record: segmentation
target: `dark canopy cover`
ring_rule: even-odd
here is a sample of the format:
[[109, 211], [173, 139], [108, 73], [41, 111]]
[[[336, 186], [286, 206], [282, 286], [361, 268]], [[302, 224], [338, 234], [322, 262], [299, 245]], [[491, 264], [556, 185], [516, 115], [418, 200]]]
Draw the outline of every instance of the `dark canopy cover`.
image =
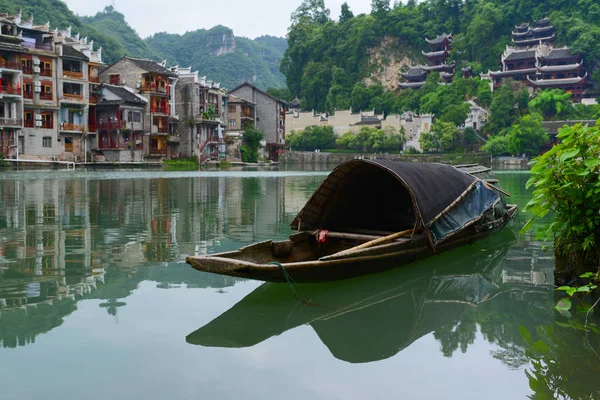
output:
[[476, 178], [452, 166], [434, 163], [412, 163], [381, 160], [353, 160], [337, 166], [316, 191], [292, 223], [292, 227], [300, 230], [321, 229], [338, 230], [353, 228], [394, 231], [411, 228], [418, 224], [428, 229], [437, 217], [460, 200], [468, 191], [475, 189]]

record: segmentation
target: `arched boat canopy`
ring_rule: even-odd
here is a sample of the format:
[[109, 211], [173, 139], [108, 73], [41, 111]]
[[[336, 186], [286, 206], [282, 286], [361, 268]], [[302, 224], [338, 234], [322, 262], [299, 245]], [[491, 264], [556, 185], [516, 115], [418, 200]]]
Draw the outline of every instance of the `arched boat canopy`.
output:
[[[485, 211], [496, 204], [499, 198], [498, 194], [488, 189], [475, 177], [457, 168], [443, 164], [399, 162], [383, 160], [353, 160], [342, 164], [333, 170], [312, 196], [291, 224], [295, 230], [315, 230], [322, 229], [338, 231], [345, 231], [352, 229], [395, 232], [416, 227], [421, 227], [430, 233], [431, 245], [477, 218], [481, 217]], [[455, 207], [460, 203], [463, 207]]]

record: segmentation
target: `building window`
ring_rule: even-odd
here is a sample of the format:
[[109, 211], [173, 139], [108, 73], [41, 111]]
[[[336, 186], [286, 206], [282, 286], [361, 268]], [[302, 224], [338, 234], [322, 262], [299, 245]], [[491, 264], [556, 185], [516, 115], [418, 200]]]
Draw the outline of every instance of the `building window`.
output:
[[23, 94], [24, 98], [29, 99], [33, 99], [33, 84], [30, 82], [24, 82], [23, 87]]
[[33, 128], [34, 126], [34, 111], [30, 109], [25, 109], [24, 112], [24, 127], [27, 128]]
[[42, 82], [41, 85], [40, 99], [43, 100], [53, 100], [53, 95], [52, 84], [50, 83]]
[[228, 126], [231, 127], [236, 127], [236, 120], [234, 119], [230, 119], [228, 122]]
[[228, 112], [231, 113], [235, 113], [236, 111], [236, 105], [229, 105], [228, 108]]
[[47, 129], [53, 129], [54, 125], [53, 124], [53, 113], [51, 112], [43, 112], [41, 113], [42, 119], [42, 128]]
[[50, 61], [41, 61], [40, 64], [40, 75], [48, 77], [52, 77], [52, 62]]
[[110, 74], [109, 77], [109, 83], [112, 85], [120, 86], [120, 74]]
[[139, 112], [134, 112], [133, 115], [133, 122], [141, 122], [141, 113]]
[[51, 148], [52, 146], [52, 137], [51, 137], [46, 136], [42, 138], [42, 146], [45, 148]]

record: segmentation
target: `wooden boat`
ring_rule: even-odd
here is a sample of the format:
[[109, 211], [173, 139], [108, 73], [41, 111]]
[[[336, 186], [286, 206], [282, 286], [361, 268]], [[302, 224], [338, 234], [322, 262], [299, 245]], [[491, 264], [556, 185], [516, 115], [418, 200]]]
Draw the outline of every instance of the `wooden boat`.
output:
[[380, 271], [411, 262], [481, 239], [503, 228], [515, 216], [517, 205], [506, 205], [503, 191], [489, 168], [474, 165], [452, 166], [441, 164], [395, 162], [384, 160], [353, 160], [336, 167], [315, 192], [291, 224], [297, 232], [284, 241], [266, 241], [250, 245], [235, 251], [204, 256], [187, 257], [186, 261], [196, 270], [226, 275], [275, 282], [312, 282], [338, 280]]
[[[420, 338], [445, 326], [453, 327], [466, 315], [465, 323], [474, 325], [477, 320], [473, 312], [486, 316], [480, 320], [497, 327], [507, 322], [505, 312], [515, 312], [513, 307], [522, 308], [523, 301], [540, 306], [552, 298], [552, 285], [540, 286], [532, 284], [528, 286], [504, 282], [505, 260], [516, 237], [510, 229], [474, 244], [470, 249], [457, 249], [426, 260], [382, 273], [339, 282], [298, 285], [313, 300], [310, 305], [299, 304], [286, 285], [267, 283], [261, 285], [229, 309], [187, 336], [187, 343], [206, 347], [237, 348], [251, 347], [301, 326], [309, 325], [335, 358], [352, 363], [365, 363], [392, 357]], [[538, 318], [551, 319], [551, 313], [537, 313], [534, 319], [529, 318], [528, 329], [544, 324]], [[501, 312], [498, 303], [475, 310], [485, 303], [494, 303], [502, 297], [511, 304]], [[461, 329], [445, 329], [445, 337], [455, 337], [457, 344]]]

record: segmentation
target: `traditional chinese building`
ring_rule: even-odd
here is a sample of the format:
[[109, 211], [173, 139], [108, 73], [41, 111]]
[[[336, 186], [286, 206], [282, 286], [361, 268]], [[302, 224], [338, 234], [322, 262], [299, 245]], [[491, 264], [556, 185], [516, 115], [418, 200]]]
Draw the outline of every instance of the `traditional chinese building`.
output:
[[145, 59], [132, 58], [126, 56], [102, 71], [100, 75], [100, 82], [116, 86], [124, 86], [135, 87], [136, 91], [149, 101], [146, 105], [144, 127], [145, 132], [142, 142], [142, 146], [145, 158], [161, 159], [178, 155], [179, 140], [173, 140], [177, 135], [179, 120], [176, 113], [175, 91], [179, 76], [164, 65]]
[[211, 159], [218, 159], [226, 156], [225, 129], [225, 121], [227, 121], [227, 103], [228, 97], [226, 92], [218, 83], [207, 80], [205, 76], [200, 77], [198, 71], [193, 71], [189, 68], [174, 68], [177, 72], [180, 80], [176, 92], [176, 99], [180, 112], [179, 132], [181, 137], [180, 150], [184, 157], [196, 156], [203, 163]]
[[514, 46], [521, 47], [525, 47], [534, 46], [542, 43], [549, 44], [555, 40], [554, 29], [548, 18], [544, 18], [538, 21], [535, 21], [533, 27], [526, 23], [515, 26], [515, 27], [512, 33], [512, 42]]
[[410, 67], [409, 70], [401, 74], [405, 81], [398, 84], [401, 89], [409, 89], [407, 88], [417, 89], [423, 86], [429, 72], [434, 71], [438, 72], [443, 80], [447, 83], [452, 82], [455, 71], [455, 62], [448, 63], [448, 59], [450, 55], [451, 45], [453, 39], [452, 34], [443, 34], [433, 39], [425, 39], [431, 47], [432, 52], [426, 52], [422, 51], [423, 56], [427, 59], [428, 65], [419, 65]]
[[490, 71], [481, 77], [491, 79], [493, 89], [497, 88], [502, 85], [504, 79], [509, 79], [522, 82], [530, 87], [532, 91], [538, 89], [561, 89], [572, 94], [572, 101], [581, 102], [587, 89], [590, 85], [587, 80], [587, 73], [583, 68], [583, 61], [580, 55], [574, 53], [567, 47], [555, 48], [551, 43], [554, 38], [554, 31], [548, 19], [536, 21], [533, 29], [527, 24], [518, 25], [513, 32], [513, 42], [516, 46], [508, 46], [504, 52], [500, 64], [502, 69], [495, 71]]

